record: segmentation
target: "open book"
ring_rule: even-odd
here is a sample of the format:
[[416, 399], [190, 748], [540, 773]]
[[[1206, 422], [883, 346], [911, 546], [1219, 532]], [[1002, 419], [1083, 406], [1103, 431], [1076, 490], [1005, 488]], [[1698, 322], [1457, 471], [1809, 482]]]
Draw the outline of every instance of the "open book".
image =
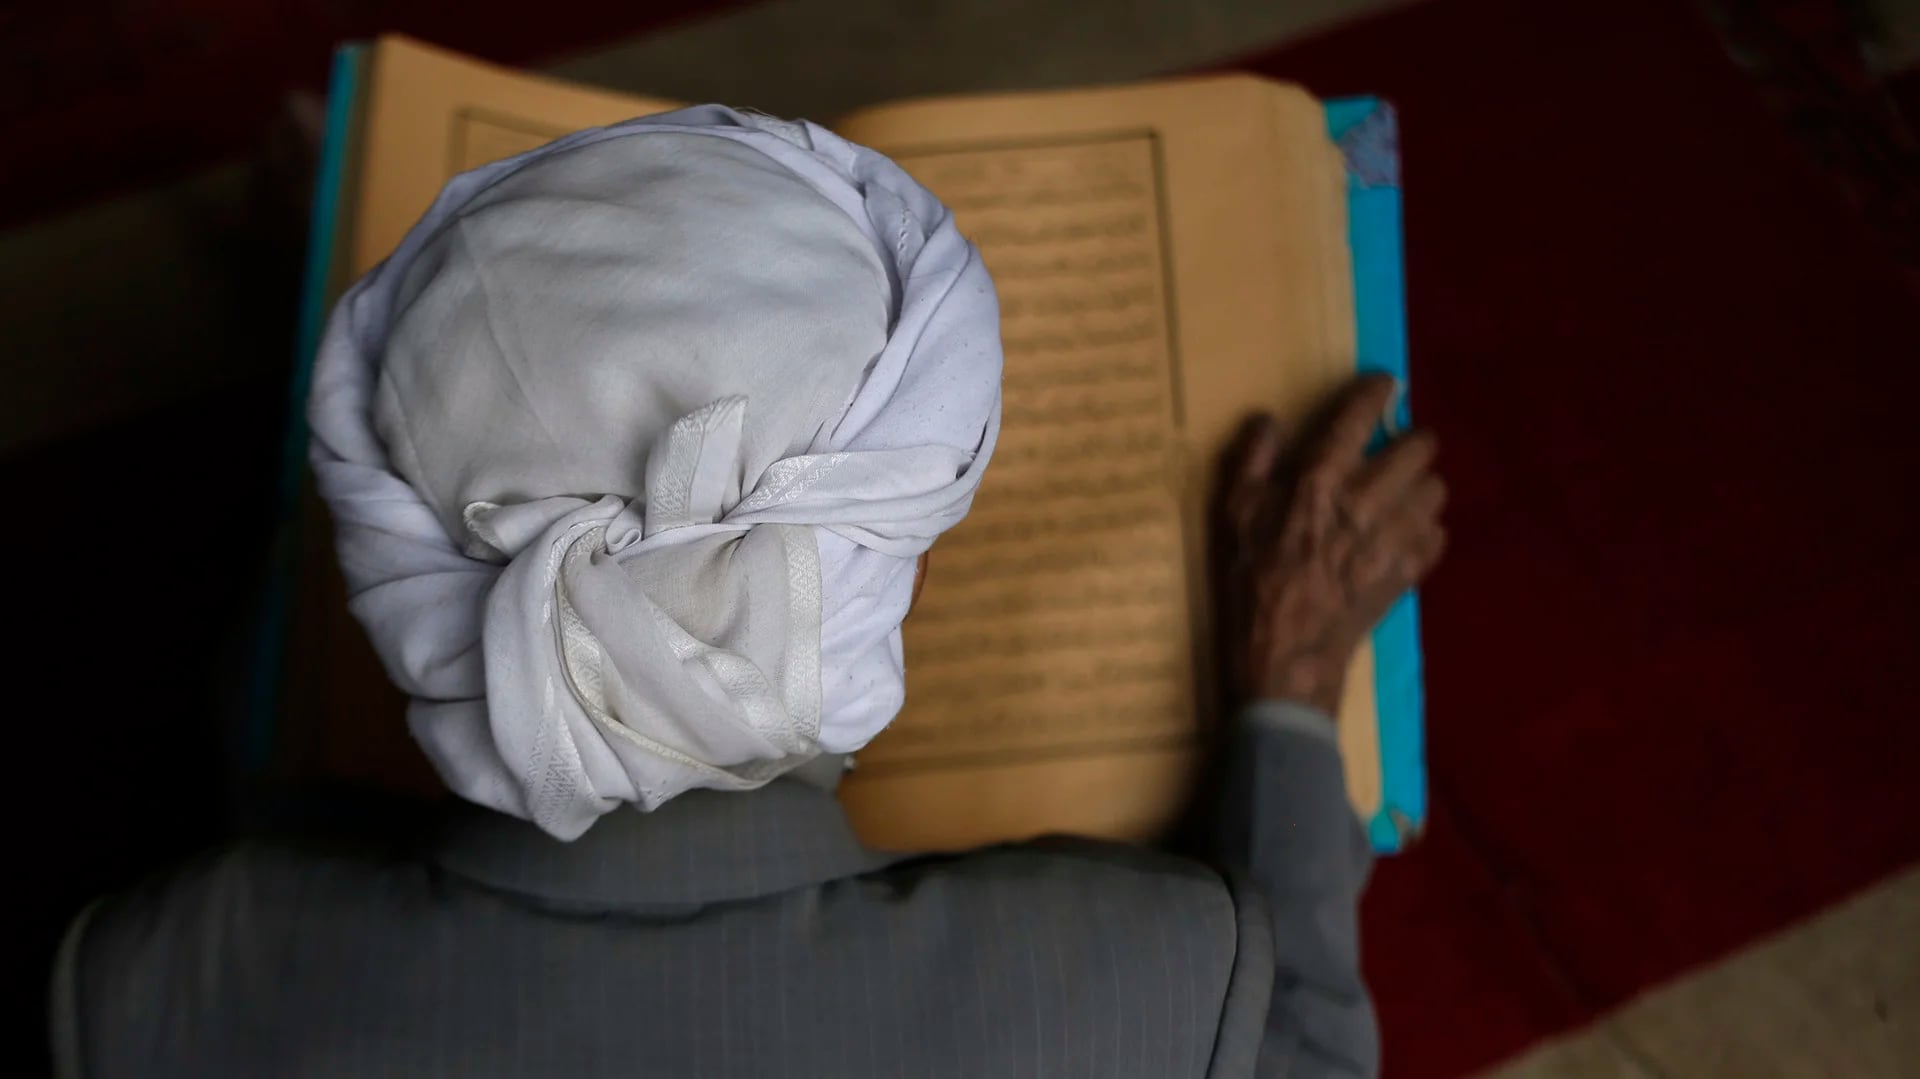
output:
[[[829, 126], [892, 156], [945, 201], [982, 252], [1000, 292], [1006, 353], [1004, 433], [970, 517], [935, 546], [926, 592], [906, 624], [907, 708], [858, 758], [841, 794], [858, 830], [874, 846], [950, 849], [1052, 831], [1143, 839], [1166, 827], [1188, 803], [1217, 695], [1204, 557], [1204, 507], [1215, 453], [1256, 406], [1295, 421], [1362, 366], [1404, 374], [1393, 113], [1373, 100], [1322, 104], [1296, 87], [1231, 74], [1104, 89], [922, 100], [861, 110]], [[310, 358], [326, 304], [393, 249], [451, 175], [582, 128], [676, 107], [491, 67], [398, 37], [339, 52], [319, 191], [303, 351]], [[403, 730], [401, 705], [351, 623], [310, 505], [281, 700], [288, 722], [350, 772], [376, 729]], [[1380, 850], [1398, 849], [1424, 815], [1420, 664], [1413, 596], [1405, 597], [1356, 659], [1339, 721], [1352, 798]]]

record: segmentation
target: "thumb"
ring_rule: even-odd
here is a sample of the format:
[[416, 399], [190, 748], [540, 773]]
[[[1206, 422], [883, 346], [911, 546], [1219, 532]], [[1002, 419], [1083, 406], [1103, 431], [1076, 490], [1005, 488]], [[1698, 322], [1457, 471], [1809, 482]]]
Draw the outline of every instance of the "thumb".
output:
[[1256, 519], [1270, 496], [1274, 475], [1283, 442], [1278, 422], [1270, 414], [1260, 413], [1248, 417], [1219, 461], [1218, 509], [1227, 534], [1244, 544], [1251, 539]]
[[1234, 486], [1265, 487], [1271, 479], [1280, 453], [1282, 442], [1279, 422], [1269, 413], [1257, 413], [1249, 418], [1243, 426], [1239, 436], [1233, 476]]

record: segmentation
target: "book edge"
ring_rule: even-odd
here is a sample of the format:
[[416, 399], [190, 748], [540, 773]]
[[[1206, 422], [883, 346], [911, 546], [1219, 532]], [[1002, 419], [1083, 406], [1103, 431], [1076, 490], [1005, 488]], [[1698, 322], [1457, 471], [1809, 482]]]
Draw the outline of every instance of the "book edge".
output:
[[279, 732], [280, 699], [289, 640], [291, 595], [295, 580], [299, 525], [299, 494], [302, 488], [308, 439], [305, 409], [314, 361], [327, 316], [329, 282], [339, 253], [340, 211], [349, 151], [367, 45], [349, 42], [336, 48], [329, 75], [325, 121], [309, 213], [307, 250], [294, 346], [295, 354], [289, 381], [286, 424], [269, 569], [256, 625], [254, 671], [247, 725], [239, 751], [242, 764], [248, 772], [268, 767]]
[[[1390, 105], [1376, 97], [1333, 99], [1325, 103], [1329, 134], [1347, 157], [1350, 244], [1354, 279], [1357, 369], [1388, 373], [1405, 383], [1409, 376], [1405, 315], [1402, 219], [1397, 147], [1397, 119]], [[1424, 680], [1417, 591], [1410, 591], [1398, 599], [1370, 636], [1375, 658], [1375, 689], [1382, 786], [1382, 805], [1366, 823], [1369, 840], [1378, 853], [1394, 853], [1408, 848], [1425, 825], [1427, 801], [1424, 743]], [[1355, 166], [1356, 139], [1366, 139], [1375, 160]], [[1404, 430], [1412, 422], [1404, 393], [1396, 407], [1395, 423]]]

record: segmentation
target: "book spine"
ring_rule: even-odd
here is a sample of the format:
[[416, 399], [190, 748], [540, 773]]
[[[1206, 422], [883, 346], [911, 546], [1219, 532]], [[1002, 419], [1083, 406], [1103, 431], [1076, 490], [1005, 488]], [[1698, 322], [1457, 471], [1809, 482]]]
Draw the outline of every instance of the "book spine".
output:
[[[1406, 385], [1409, 375], [1404, 295], [1402, 218], [1397, 119], [1391, 105], [1373, 97], [1330, 101], [1326, 107], [1329, 132], [1342, 152], [1347, 172], [1349, 236], [1353, 267], [1357, 365], [1360, 371], [1389, 373]], [[1417, 593], [1409, 591], [1393, 605], [1371, 636], [1375, 662], [1375, 689], [1383, 796], [1380, 809], [1366, 825], [1374, 848], [1382, 853], [1401, 850], [1417, 836], [1426, 819], [1427, 787], [1424, 754], [1424, 682]], [[1396, 405], [1395, 426], [1404, 430], [1412, 424], [1405, 393]]]

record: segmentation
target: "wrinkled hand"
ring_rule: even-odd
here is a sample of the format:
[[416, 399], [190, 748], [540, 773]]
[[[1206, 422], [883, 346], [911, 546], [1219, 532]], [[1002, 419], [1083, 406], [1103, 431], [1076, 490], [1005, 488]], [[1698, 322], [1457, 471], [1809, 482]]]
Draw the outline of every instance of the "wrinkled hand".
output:
[[1343, 390], [1318, 433], [1290, 450], [1272, 416], [1253, 416], [1225, 464], [1219, 539], [1223, 542], [1220, 606], [1226, 621], [1224, 642], [1243, 699], [1286, 698], [1336, 714], [1348, 665], [1362, 640], [1399, 594], [1422, 579], [1439, 560], [1445, 541], [1439, 518], [1446, 489], [1432, 469], [1437, 441], [1425, 431], [1403, 436], [1369, 458], [1365, 448], [1393, 398], [1395, 383], [1385, 376], [1367, 376]]

